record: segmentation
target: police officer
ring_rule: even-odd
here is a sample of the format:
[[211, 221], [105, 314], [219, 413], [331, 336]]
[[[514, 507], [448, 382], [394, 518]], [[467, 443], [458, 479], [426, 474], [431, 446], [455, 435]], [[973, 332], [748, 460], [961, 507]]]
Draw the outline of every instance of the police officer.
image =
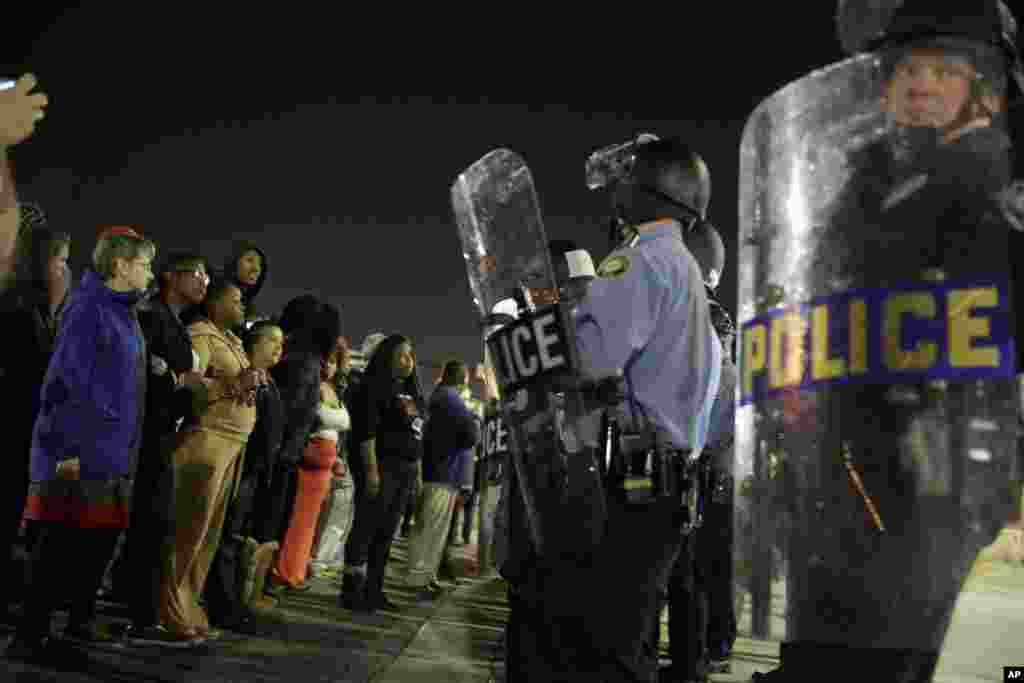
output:
[[[974, 384], [952, 380], [894, 383], [884, 378], [868, 383], [791, 392], [782, 399], [762, 402], [759, 441], [779, 431], [772, 453], [779, 456], [774, 482], [782, 554], [787, 560], [786, 637], [778, 670], [754, 680], [804, 680], [827, 669], [859, 678], [883, 676], [888, 680], [930, 681], [962, 582], [979, 549], [990, 543], [1001, 525], [1012, 440], [1003, 422], [1014, 391], [1008, 380], [992, 376]], [[851, 157], [849, 165], [856, 170], [835, 202], [823, 235], [808, 239], [812, 297], [857, 288], [975, 278], [1008, 281], [1007, 229], [994, 198], [1009, 181], [1010, 141], [1000, 121], [1006, 112], [1009, 70], [1016, 59], [999, 2], [971, 0], [934, 2], [907, 0], [894, 12], [884, 34], [857, 47], [876, 51], [883, 71], [880, 102], [889, 133]], [[990, 460], [981, 465], [965, 457], [970, 443], [982, 443]], [[984, 435], [973, 428], [980, 413], [1001, 427]], [[754, 515], [763, 519], [767, 503]]]
[[[564, 680], [655, 681], [657, 677], [656, 644], [651, 641], [657, 601], [690, 523], [683, 504], [682, 478], [673, 482], [672, 472], [681, 472], [706, 442], [712, 405], [717, 395], [722, 351], [711, 324], [708, 303], [698, 262], [683, 243], [683, 234], [705, 217], [710, 195], [710, 175], [702, 158], [681, 141], [654, 139], [636, 145], [625, 176], [616, 181], [613, 194], [616, 213], [625, 228], [626, 241], [603, 261], [588, 291], [574, 312], [582, 373], [590, 380], [623, 375], [627, 398], [617, 413], [624, 431], [640, 437], [631, 441], [652, 453], [654, 462], [662, 463], [657, 491], [646, 504], [632, 504], [624, 497], [610, 496], [606, 533], [591, 566], [564, 571], [549, 582], [551, 599], [574, 613], [581, 637], [575, 646], [587, 654], [576, 660], [577, 674]], [[580, 435], [596, 446], [596, 430]]]
[[[669, 635], [672, 664], [659, 672], [662, 681], [703, 681], [712, 670], [711, 663], [714, 658], [715, 672], [727, 669], [728, 654], [735, 636], [735, 621], [732, 611], [731, 565], [732, 561], [731, 473], [736, 371], [731, 359], [732, 337], [732, 322], [724, 308], [713, 297], [724, 268], [725, 250], [721, 237], [709, 221], [700, 221], [684, 235], [684, 243], [697, 260], [707, 292], [712, 323], [722, 347], [722, 368], [719, 389], [712, 411], [707, 445], [701, 455], [698, 473], [700, 480], [701, 523], [696, 532], [687, 536], [673, 567], [668, 583]], [[660, 608], [657, 617], [655, 639], [660, 635]]]

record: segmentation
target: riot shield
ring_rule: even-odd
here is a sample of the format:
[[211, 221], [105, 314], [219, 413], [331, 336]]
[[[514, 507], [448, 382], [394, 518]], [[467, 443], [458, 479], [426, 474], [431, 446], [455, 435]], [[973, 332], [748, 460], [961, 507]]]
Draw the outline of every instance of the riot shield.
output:
[[810, 74], [766, 99], [748, 119], [741, 146], [739, 295], [740, 383], [735, 455], [735, 575], [740, 635], [781, 644], [782, 680], [808, 680], [828, 669], [886, 676], [878, 680], [930, 680], [940, 649], [945, 651], [936, 681], [954, 673], [992, 679], [1014, 656], [1018, 598], [994, 599], [1009, 586], [1024, 587], [1024, 556], [1011, 561], [1008, 540], [1019, 539], [1021, 476], [1016, 453], [1017, 395], [1006, 229], [983, 188], [971, 183], [981, 150], [994, 150], [971, 136], [997, 136], [994, 129], [973, 131], [949, 145], [916, 152], [885, 109], [886, 76], [877, 57], [865, 54]]
[[556, 282], [548, 251], [548, 243], [530, 170], [521, 157], [503, 148], [487, 154], [459, 175], [450, 192], [474, 300], [485, 322], [499, 303], [514, 299], [519, 302], [518, 318], [491, 333], [485, 341], [501, 388], [501, 416], [510, 441], [509, 451], [525, 506], [534, 549], [542, 558], [588, 557], [603, 534], [606, 513], [602, 479], [594, 451], [580, 444], [568, 427], [584, 411], [577, 378], [578, 358], [569, 302], [558, 301]]

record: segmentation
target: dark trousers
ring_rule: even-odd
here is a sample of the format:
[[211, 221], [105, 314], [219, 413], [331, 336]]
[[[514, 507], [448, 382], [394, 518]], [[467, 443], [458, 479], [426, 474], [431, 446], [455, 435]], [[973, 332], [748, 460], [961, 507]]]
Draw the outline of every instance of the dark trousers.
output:
[[30, 641], [49, 636], [53, 610], [65, 600], [70, 601], [70, 625], [83, 625], [95, 619], [96, 595], [122, 530], [116, 529], [83, 529], [53, 522], [29, 522], [33, 527], [33, 544], [29, 558], [28, 580], [26, 585], [23, 617], [18, 627], [18, 636]]
[[[385, 569], [394, 536], [416, 480], [417, 463], [392, 456], [384, 455], [379, 458], [380, 490], [377, 496], [372, 498], [366, 495], [365, 470], [356, 479], [356, 506], [354, 524], [346, 545], [346, 562], [347, 566], [367, 565], [366, 596], [372, 602], [382, 594]], [[352, 468], [354, 474], [362, 468]]]
[[520, 622], [529, 626], [516, 629], [509, 646], [510, 669], [521, 675], [508, 681], [612, 681], [651, 683], [657, 679], [656, 644], [652, 640], [656, 610], [681, 542], [679, 502], [666, 499], [645, 507], [634, 507], [611, 499], [604, 539], [588, 564], [572, 561], [538, 562], [533, 567], [528, 564], [518, 585]]
[[464, 543], [468, 544], [470, 541], [474, 515], [479, 498], [479, 489], [475, 489], [470, 496], [468, 496], [463, 506], [462, 523], [462, 527], [461, 532]]
[[708, 651], [708, 597], [703, 567], [696, 557], [699, 547], [698, 534], [692, 534], [683, 543], [668, 580], [669, 627], [670, 650], [672, 661], [672, 667], [682, 679], [699, 679], [706, 674]]
[[216, 623], [223, 623], [242, 615], [247, 608], [240, 602], [241, 594], [241, 575], [240, 558], [244, 543], [243, 530], [251, 512], [254, 496], [258, 486], [259, 476], [249, 473], [240, 480], [237, 494], [234, 500], [229, 504], [219, 545], [209, 572], [204, 592], [209, 616]]
[[127, 596], [131, 619], [138, 626], [156, 625], [159, 621], [158, 612], [159, 590], [162, 578], [162, 547], [174, 534], [174, 469], [163, 458], [159, 439], [148, 440], [143, 450], [133, 488], [133, 505], [123, 547], [111, 570], [111, 579], [117, 593]]
[[698, 532], [698, 560], [706, 568], [700, 573], [704, 580], [707, 598], [707, 648], [712, 657], [724, 658], [730, 653], [737, 637], [733, 577], [733, 511], [731, 502], [711, 502], [706, 507], [704, 524]]
[[403, 514], [404, 515], [403, 524], [404, 528], [408, 528], [412, 519], [414, 519], [416, 515], [416, 510], [418, 501], [416, 494], [415, 487], [413, 487], [408, 498]]
[[281, 542], [286, 531], [297, 489], [297, 479], [296, 466], [280, 463], [273, 468], [272, 475], [260, 480], [254, 491], [250, 517], [245, 523], [243, 529], [244, 534], [253, 538], [260, 543], [275, 541]]
[[21, 591], [24, 578], [24, 570], [22, 564], [13, 560], [13, 551], [18, 542], [20, 527], [27, 494], [28, 482], [27, 466], [28, 454], [27, 449], [23, 454], [20, 450], [10, 451], [12, 458], [23, 458], [25, 462], [12, 463], [10, 470], [0, 480], [0, 578], [4, 579], [3, 587], [5, 603], [10, 604], [21, 600]]

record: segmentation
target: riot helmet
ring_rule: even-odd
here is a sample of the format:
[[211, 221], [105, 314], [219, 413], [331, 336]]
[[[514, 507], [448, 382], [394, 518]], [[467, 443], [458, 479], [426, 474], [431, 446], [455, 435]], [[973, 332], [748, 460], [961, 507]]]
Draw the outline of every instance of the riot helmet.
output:
[[1017, 23], [1003, 0], [840, 0], [837, 19], [840, 40], [848, 53], [875, 52], [880, 55], [883, 72], [887, 82], [906, 67], [906, 61], [912, 54], [930, 51], [941, 53], [954, 62], [947, 70], [957, 70], [956, 59], [966, 64], [973, 73], [967, 73], [970, 91], [955, 120], [941, 127], [948, 132], [980, 115], [997, 116], [1003, 108], [999, 103], [1018, 99], [1024, 89], [1024, 70], [1017, 44]]
[[703, 281], [706, 287], [712, 291], [717, 289], [725, 264], [725, 246], [719, 233], [710, 221], [698, 221], [692, 229], [684, 233], [684, 242], [700, 268]]
[[624, 143], [607, 146], [593, 153], [586, 162], [586, 185], [592, 190], [608, 187], [613, 189], [614, 215], [609, 224], [609, 234], [614, 245], [630, 227], [662, 218], [675, 218], [687, 229], [706, 216], [711, 190], [710, 175], [703, 159], [681, 141], [674, 139], [661, 139], [651, 133], [644, 133]]
[[705, 217], [710, 199], [711, 185], [710, 173], [703, 159], [684, 142], [674, 139], [659, 139], [636, 145], [634, 159], [629, 172], [616, 186], [613, 200], [616, 214], [627, 226], [635, 226], [665, 218], [676, 219], [686, 230]]

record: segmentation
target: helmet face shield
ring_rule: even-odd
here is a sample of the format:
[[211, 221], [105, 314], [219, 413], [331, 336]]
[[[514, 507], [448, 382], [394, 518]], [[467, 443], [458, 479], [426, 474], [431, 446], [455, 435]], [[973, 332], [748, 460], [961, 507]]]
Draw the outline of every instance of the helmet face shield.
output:
[[660, 139], [651, 133], [644, 133], [626, 142], [609, 145], [593, 153], [587, 160], [585, 167], [586, 186], [591, 190], [595, 190], [606, 187], [623, 180], [630, 175], [636, 158], [636, 151], [638, 146]]

